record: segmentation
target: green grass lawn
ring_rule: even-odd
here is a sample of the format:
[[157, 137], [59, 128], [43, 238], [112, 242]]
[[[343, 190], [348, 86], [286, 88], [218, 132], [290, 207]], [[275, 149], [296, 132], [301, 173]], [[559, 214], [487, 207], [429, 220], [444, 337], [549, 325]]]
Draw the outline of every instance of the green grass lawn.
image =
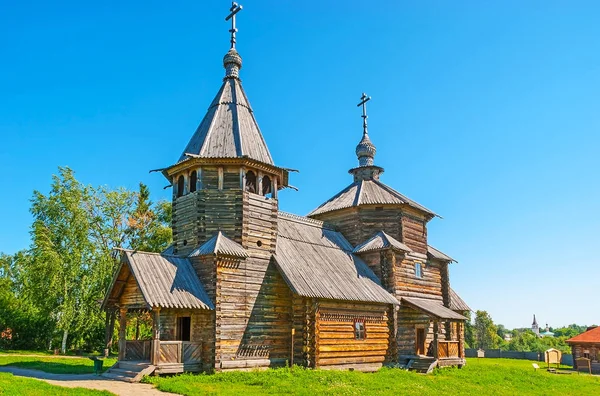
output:
[[160, 390], [188, 395], [204, 395], [208, 394], [231, 395], [276, 395], [280, 394], [301, 395], [329, 394], [336, 395], [431, 395], [444, 393], [450, 395], [588, 395], [600, 394], [600, 377], [581, 374], [551, 374], [542, 369], [534, 372], [531, 360], [493, 359], [468, 359], [468, 365], [462, 369], [452, 368], [437, 370], [428, 376], [398, 369], [383, 369], [376, 373], [366, 373], [343, 371], [308, 370], [300, 368], [247, 372], [232, 372], [213, 375], [198, 375], [186, 374], [170, 377], [146, 377], [145, 381], [156, 385]]
[[[89, 374], [94, 372], [93, 367], [93, 361], [88, 358], [72, 358], [50, 357], [28, 357], [16, 355], [0, 356], [0, 366], [14, 366], [23, 368], [40, 370], [48, 373], [65, 374]], [[103, 370], [110, 368], [116, 362], [115, 358], [104, 359]]]
[[108, 396], [113, 394], [106, 391], [91, 390], [80, 388], [68, 388], [52, 385], [39, 380], [13, 376], [11, 373], [0, 373], [0, 395], [21, 396], [44, 396], [48, 395], [59, 396], [65, 395], [85, 396], [99, 396], [103, 395]]

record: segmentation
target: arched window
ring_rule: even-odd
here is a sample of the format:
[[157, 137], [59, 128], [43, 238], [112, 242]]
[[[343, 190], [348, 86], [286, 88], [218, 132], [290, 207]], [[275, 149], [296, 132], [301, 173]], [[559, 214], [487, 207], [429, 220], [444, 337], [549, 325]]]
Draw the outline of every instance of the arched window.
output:
[[246, 174], [246, 183], [245, 190], [254, 193], [258, 192], [256, 190], [257, 183], [256, 185], [256, 176], [254, 172], [250, 170]]
[[195, 192], [196, 191], [197, 179], [197, 171], [195, 170], [190, 173], [190, 179], [189, 183], [190, 183], [189, 187], [189, 191], [191, 192]]
[[179, 197], [183, 196], [184, 192], [185, 184], [184, 176], [182, 175], [180, 175], [178, 179], [177, 188], [177, 197]]
[[271, 180], [268, 176], [264, 176], [262, 182], [262, 195], [265, 196], [270, 193], [272, 192]]

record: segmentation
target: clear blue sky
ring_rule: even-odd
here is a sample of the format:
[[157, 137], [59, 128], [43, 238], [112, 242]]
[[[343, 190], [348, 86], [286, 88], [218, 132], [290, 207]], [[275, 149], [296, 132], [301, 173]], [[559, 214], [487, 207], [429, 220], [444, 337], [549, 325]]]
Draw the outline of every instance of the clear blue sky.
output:
[[[599, 230], [600, 108], [600, 4], [596, 2], [511, 1], [486, 4], [476, 1], [378, 2], [266, 1], [248, 0], [238, 19], [238, 49], [245, 63], [240, 75], [276, 164], [301, 170], [290, 179], [300, 190], [280, 194], [281, 209], [304, 215], [351, 182], [347, 170], [357, 164], [354, 149], [361, 135], [360, 109], [355, 106], [363, 90], [373, 97], [369, 107], [369, 131], [378, 149], [376, 163], [386, 169], [383, 181], [445, 217], [429, 222], [429, 243], [459, 260], [451, 268], [451, 283], [473, 309], [488, 309], [495, 321], [510, 327], [530, 326], [533, 313], [552, 326], [599, 323], [596, 304], [600, 290]], [[0, 189], [0, 251], [11, 253], [28, 246], [31, 217], [27, 209], [34, 188], [46, 192], [58, 166], [70, 165], [84, 184], [136, 187], [141, 180], [151, 186], [154, 199], [169, 198], [162, 175], [147, 172], [176, 162], [220, 86], [223, 71], [221, 60], [228, 48], [229, 25], [223, 20], [231, 3], [223, 1], [34, 2], [4, 2], [0, 22], [0, 164], [5, 174]]]

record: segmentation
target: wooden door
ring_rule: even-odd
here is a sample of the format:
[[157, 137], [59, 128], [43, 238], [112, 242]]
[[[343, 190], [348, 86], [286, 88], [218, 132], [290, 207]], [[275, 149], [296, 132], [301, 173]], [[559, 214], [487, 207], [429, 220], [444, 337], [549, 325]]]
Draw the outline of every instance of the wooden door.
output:
[[417, 328], [416, 331], [416, 354], [419, 355], [425, 355], [425, 329], [423, 328]]

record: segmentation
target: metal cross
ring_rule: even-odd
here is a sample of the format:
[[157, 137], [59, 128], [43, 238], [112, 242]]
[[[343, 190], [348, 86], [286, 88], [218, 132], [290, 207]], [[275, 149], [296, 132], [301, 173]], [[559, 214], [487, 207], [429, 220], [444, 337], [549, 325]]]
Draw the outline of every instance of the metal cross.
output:
[[363, 118], [363, 129], [364, 133], [368, 133], [367, 130], [367, 117], [368, 119], [366, 108], [366, 104], [370, 99], [371, 101], [371, 97], [366, 95], [366, 93], [363, 93], [361, 97], [361, 102], [356, 106], [358, 107], [362, 105], [362, 109], [363, 113], [361, 117]]
[[230, 18], [232, 21], [232, 26], [230, 30], [229, 31], [231, 34], [231, 38], [230, 40], [232, 49], [235, 49], [236, 37], [236, 32], [238, 31], [236, 27], [236, 14], [240, 11], [241, 11], [243, 7], [235, 2], [232, 2], [232, 5], [230, 9], [231, 12], [225, 19], [227, 22]]

